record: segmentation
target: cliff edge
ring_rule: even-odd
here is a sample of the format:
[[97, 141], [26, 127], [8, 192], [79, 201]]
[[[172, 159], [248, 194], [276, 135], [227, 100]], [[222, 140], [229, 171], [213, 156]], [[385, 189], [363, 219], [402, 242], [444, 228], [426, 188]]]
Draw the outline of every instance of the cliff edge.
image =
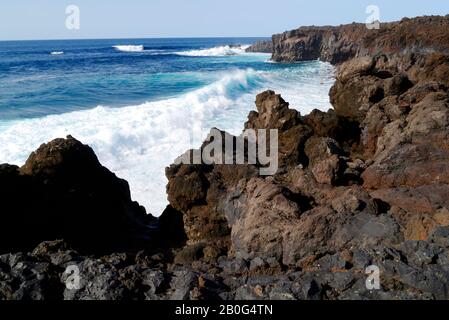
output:
[[446, 31], [449, 27], [449, 16], [425, 16], [411, 19], [405, 18], [398, 22], [386, 23], [381, 23], [380, 29], [369, 30], [365, 24], [356, 23], [334, 27], [329, 26], [321, 27], [303, 27], [280, 34], [272, 35], [273, 52], [272, 60], [278, 62], [287, 62], [313, 60], [318, 59], [336, 64], [343, 62], [356, 57], [373, 56], [377, 54], [412, 53], [449, 52], [449, 35]]

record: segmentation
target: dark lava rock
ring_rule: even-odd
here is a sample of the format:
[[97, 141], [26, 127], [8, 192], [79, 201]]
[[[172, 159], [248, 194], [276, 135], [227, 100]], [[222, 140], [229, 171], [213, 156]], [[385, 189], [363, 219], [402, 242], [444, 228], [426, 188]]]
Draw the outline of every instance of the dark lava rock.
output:
[[265, 53], [272, 53], [273, 51], [273, 44], [271, 40], [266, 40], [268, 41], [259, 41], [255, 43], [249, 47], [244, 51], [248, 52]]
[[151, 224], [155, 219], [151, 216], [147, 216], [144, 209], [131, 199], [128, 183], [124, 180], [118, 178], [100, 164], [92, 149], [70, 136], [65, 139], [57, 139], [40, 147], [37, 151], [33, 152], [22, 168], [4, 165], [0, 167], [0, 198], [2, 229], [0, 236], [0, 252], [11, 252], [30, 249], [39, 243], [46, 240], [64, 239], [75, 248], [88, 252], [122, 250], [136, 246], [151, 246]]
[[[260, 164], [224, 165], [218, 162], [191, 165], [176, 163], [166, 169], [168, 197], [170, 204], [159, 219], [146, 215], [145, 210], [131, 200], [128, 184], [100, 165], [92, 150], [73, 138], [58, 139], [41, 146], [22, 167], [0, 164], [0, 203], [1, 221], [0, 254], [0, 299], [111, 299], [118, 300], [175, 299], [447, 299], [449, 295], [449, 96], [448, 17], [421, 17], [382, 25], [381, 30], [368, 30], [362, 23], [335, 27], [307, 27], [272, 37], [275, 61], [299, 61], [319, 58], [337, 64], [336, 81], [330, 93], [333, 110], [302, 115], [273, 91], [265, 91], [256, 97], [255, 109], [249, 115], [244, 129], [278, 129], [279, 142], [279, 170], [271, 176], [260, 176]], [[368, 266], [378, 267], [380, 290], [367, 289]], [[79, 270], [79, 287], [74, 289], [66, 285], [71, 278], [66, 268]], [[211, 134], [197, 152], [202, 150], [213, 140]], [[231, 136], [217, 129], [212, 130], [223, 137]]]

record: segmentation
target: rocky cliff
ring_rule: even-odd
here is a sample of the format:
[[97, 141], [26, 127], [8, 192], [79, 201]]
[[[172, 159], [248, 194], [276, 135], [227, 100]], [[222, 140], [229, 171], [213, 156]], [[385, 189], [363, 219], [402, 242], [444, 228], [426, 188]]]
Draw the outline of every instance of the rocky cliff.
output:
[[[273, 91], [266, 91], [256, 97], [256, 110], [250, 113], [243, 129], [278, 129], [279, 169], [274, 176], [260, 176], [260, 165], [174, 164], [166, 169], [170, 205], [159, 219], [144, 215], [144, 210], [130, 200], [127, 184], [99, 164], [91, 149], [72, 138], [56, 140], [38, 149], [22, 168], [6, 165], [0, 167], [0, 206], [6, 232], [1, 235], [0, 278], [0, 299], [358, 299], [449, 299], [449, 66], [447, 17], [425, 17], [381, 26], [381, 30], [363, 31], [359, 25], [338, 27], [337, 44], [323, 48], [323, 35], [336, 28], [302, 28], [298, 30], [314, 30], [306, 36], [296, 31], [277, 43], [275, 55], [284, 60], [316, 59], [317, 55], [338, 64], [335, 83], [330, 92], [333, 109], [326, 112], [316, 110], [303, 116]], [[380, 269], [380, 290], [367, 290], [365, 269], [373, 264]], [[82, 279], [79, 290], [66, 288], [67, 275], [63, 270], [74, 265], [79, 268]], [[209, 137], [199, 149], [204, 150], [212, 141]], [[415, 31], [405, 36], [405, 29]]]
[[[187, 207], [176, 205], [176, 209], [183, 213], [188, 240], [186, 250], [202, 249], [203, 261], [220, 260], [224, 252], [230, 264], [243, 263], [242, 275], [248, 276], [242, 287], [237, 288], [236, 296], [248, 298], [380, 298], [384, 299], [409, 298], [448, 298], [447, 278], [438, 276], [449, 273], [447, 237], [449, 222], [449, 169], [447, 141], [449, 112], [449, 97], [447, 93], [447, 57], [437, 54], [393, 57], [358, 58], [341, 65], [331, 95], [336, 110], [325, 112], [315, 111], [305, 117], [295, 111], [278, 95], [267, 90], [256, 98], [257, 111], [250, 114], [246, 128], [270, 128], [279, 130], [280, 171], [272, 177], [261, 177], [252, 166], [233, 168], [225, 165], [199, 166], [174, 165], [166, 172], [169, 179], [168, 193], [171, 199], [183, 199]], [[364, 269], [373, 264], [381, 269], [383, 285], [380, 291], [366, 291]], [[422, 74], [431, 65], [440, 72]], [[192, 184], [202, 191], [190, 194]], [[409, 65], [404, 69], [397, 67], [407, 61]]]
[[272, 53], [273, 51], [273, 45], [272, 41], [268, 40], [266, 41], [259, 41], [255, 43], [246, 49], [246, 52], [267, 53]]
[[446, 31], [449, 27], [449, 16], [442, 17], [438, 16], [428, 16], [411, 19], [405, 18], [399, 22], [387, 23], [382, 23], [379, 29], [369, 30], [365, 24], [356, 23], [334, 27], [305, 27], [272, 36], [273, 52], [272, 61], [285, 62], [313, 60], [319, 59], [333, 63], [340, 63], [355, 57], [373, 56], [379, 53], [388, 54], [413, 52], [417, 53], [436, 52], [449, 52], [449, 36]]

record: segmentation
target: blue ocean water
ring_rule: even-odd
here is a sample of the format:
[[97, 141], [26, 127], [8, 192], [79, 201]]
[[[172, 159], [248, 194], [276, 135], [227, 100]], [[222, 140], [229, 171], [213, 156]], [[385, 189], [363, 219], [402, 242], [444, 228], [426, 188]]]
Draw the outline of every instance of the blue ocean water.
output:
[[248, 112], [254, 108], [255, 95], [266, 89], [272, 89], [280, 93], [295, 108], [305, 114], [316, 108], [324, 110], [329, 109], [328, 92], [333, 81], [333, 68], [329, 64], [317, 61], [294, 64], [277, 64], [269, 62], [270, 55], [245, 53], [244, 48], [261, 38], [226, 38], [204, 39], [144, 39], [0, 42], [0, 161], [21, 165], [32, 151], [45, 141], [70, 134], [93, 147], [101, 162], [119, 176], [129, 180], [133, 198], [145, 206], [149, 212], [159, 216], [166, 204], [164, 168], [187, 149], [199, 146], [212, 126], [237, 134], [241, 131]]

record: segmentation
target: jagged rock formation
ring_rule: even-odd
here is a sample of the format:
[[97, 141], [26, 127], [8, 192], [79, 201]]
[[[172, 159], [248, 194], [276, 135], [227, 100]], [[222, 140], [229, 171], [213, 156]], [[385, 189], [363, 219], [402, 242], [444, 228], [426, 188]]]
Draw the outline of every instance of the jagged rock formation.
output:
[[[201, 201], [189, 201], [189, 209], [177, 208], [183, 213], [189, 245], [204, 247], [211, 243], [222, 243], [221, 251], [227, 251], [230, 261], [244, 261], [249, 267], [249, 274], [284, 274], [295, 270], [306, 276], [309, 270], [323, 272], [321, 259], [326, 260], [328, 280], [314, 280], [320, 297], [363, 297], [364, 293], [352, 286], [362, 279], [353, 276], [367, 267], [356, 262], [360, 254], [380, 267], [385, 281], [382, 294], [373, 295], [379, 298], [409, 297], [418, 298], [448, 298], [447, 279], [438, 275], [448, 274], [449, 266], [436, 261], [447, 261], [447, 247], [435, 247], [435, 236], [443, 234], [449, 224], [449, 189], [448, 135], [449, 131], [448, 56], [449, 34], [446, 29], [449, 17], [425, 17], [383, 25], [380, 30], [369, 31], [364, 25], [352, 25], [335, 28], [305, 28], [273, 38], [275, 60], [299, 61], [319, 58], [339, 64], [335, 84], [329, 93], [334, 109], [326, 113], [317, 111], [303, 117], [279, 96], [268, 90], [256, 98], [257, 112], [250, 113], [245, 129], [279, 129], [280, 170], [273, 177], [262, 177], [250, 167], [236, 169], [223, 175], [221, 165], [203, 167], [178, 165], [169, 169], [169, 198], [180, 198], [172, 191], [189, 188], [187, 180], [180, 182], [185, 172], [195, 172], [194, 177], [201, 177]], [[413, 265], [416, 258], [408, 256], [411, 248], [432, 248], [439, 252], [427, 263], [430, 268]], [[212, 241], [190, 226], [204, 225], [210, 222], [209, 217], [221, 222], [208, 227], [217, 231]], [[339, 277], [351, 279], [341, 287], [333, 282]], [[264, 287], [248, 291], [261, 298]], [[374, 252], [391, 252], [382, 258], [378, 258]], [[435, 279], [430, 288], [422, 279]], [[407, 276], [407, 272], [413, 272], [413, 280]], [[226, 229], [221, 238], [218, 231]], [[335, 37], [330, 40], [328, 32]]]
[[245, 50], [246, 52], [265, 53], [272, 53], [273, 51], [273, 45], [272, 41], [268, 40], [264, 41], [259, 41], [255, 43], [249, 47]]
[[414, 52], [449, 52], [449, 34], [445, 31], [449, 26], [449, 16], [442, 17], [438, 16], [430, 16], [411, 19], [405, 18], [399, 22], [389, 23], [382, 23], [379, 30], [369, 30], [365, 24], [356, 23], [334, 27], [304, 27], [273, 36], [273, 61], [300, 61], [321, 59], [333, 63], [340, 63], [355, 57], [373, 56], [379, 53], [388, 54]]
[[[91, 149], [72, 139], [57, 140], [41, 147], [22, 168], [5, 165], [0, 166], [0, 203], [7, 233], [0, 235], [2, 252], [20, 251], [24, 252], [0, 255], [0, 299], [342, 299], [449, 299], [449, 66], [447, 17], [423, 17], [384, 25], [378, 30], [362, 30], [360, 25], [300, 29], [274, 38], [276, 60], [322, 59], [338, 64], [335, 83], [330, 93], [333, 110], [302, 115], [273, 91], [263, 92], [256, 97], [256, 110], [249, 114], [245, 129], [278, 129], [279, 169], [274, 176], [260, 176], [261, 165], [175, 164], [166, 169], [169, 206], [159, 220], [149, 217], [130, 199], [127, 184], [99, 165]], [[365, 270], [370, 264], [380, 268], [381, 290], [367, 290]], [[78, 266], [82, 280], [78, 291], [66, 288], [68, 266]], [[87, 243], [117, 251], [106, 256], [87, 250]], [[78, 217], [73, 228], [64, 219]], [[204, 150], [213, 140], [209, 137], [199, 149]], [[103, 242], [93, 242], [98, 233], [103, 238]], [[51, 240], [30, 250], [42, 240]]]
[[69, 136], [65, 139], [57, 139], [40, 147], [36, 152], [32, 153], [23, 167], [4, 165], [0, 166], [0, 207], [2, 231], [0, 235], [0, 252], [13, 252], [19, 250], [30, 250], [42, 241], [60, 239], [64, 239], [80, 250], [90, 252], [101, 252], [123, 250], [134, 246], [145, 247], [151, 244], [151, 223], [156, 220], [136, 203], [131, 201], [128, 183], [118, 178], [100, 164], [92, 149]]

